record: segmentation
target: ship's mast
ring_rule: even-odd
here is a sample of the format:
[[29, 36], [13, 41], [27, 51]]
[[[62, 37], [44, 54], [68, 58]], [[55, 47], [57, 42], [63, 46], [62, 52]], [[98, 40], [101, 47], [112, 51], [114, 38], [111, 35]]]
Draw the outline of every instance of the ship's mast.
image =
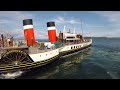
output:
[[83, 31], [82, 22], [82, 18], [81, 21], [81, 25], [82, 35], [83, 37]]
[[75, 34], [75, 27], [73, 33]]
[[66, 32], [66, 27], [64, 25], [63, 33]]

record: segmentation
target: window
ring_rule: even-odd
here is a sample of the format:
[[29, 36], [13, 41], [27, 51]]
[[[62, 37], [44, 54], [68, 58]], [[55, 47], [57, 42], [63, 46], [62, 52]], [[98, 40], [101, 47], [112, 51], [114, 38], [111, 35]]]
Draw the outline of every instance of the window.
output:
[[75, 46], [74, 47], [75, 49]]
[[41, 58], [41, 55], [40, 56]]
[[68, 38], [76, 38], [74, 37], [65, 37]]
[[72, 46], [71, 49], [73, 48]]
[[47, 57], [47, 54], [46, 55]]

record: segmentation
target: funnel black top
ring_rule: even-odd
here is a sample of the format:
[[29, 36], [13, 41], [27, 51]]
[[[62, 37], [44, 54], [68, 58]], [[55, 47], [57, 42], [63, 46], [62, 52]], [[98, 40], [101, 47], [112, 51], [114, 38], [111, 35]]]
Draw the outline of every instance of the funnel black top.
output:
[[55, 26], [55, 22], [47, 22], [47, 27]]
[[23, 26], [26, 25], [33, 25], [32, 19], [27, 19], [23, 20]]

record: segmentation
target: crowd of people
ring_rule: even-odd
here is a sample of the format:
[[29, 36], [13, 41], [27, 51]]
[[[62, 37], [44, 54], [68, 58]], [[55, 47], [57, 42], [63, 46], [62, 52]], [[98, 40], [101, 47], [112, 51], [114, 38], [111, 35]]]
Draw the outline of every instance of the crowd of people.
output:
[[13, 46], [13, 38], [14, 37], [10, 36], [9, 37], [1, 35], [0, 38], [0, 47], [6, 47]]

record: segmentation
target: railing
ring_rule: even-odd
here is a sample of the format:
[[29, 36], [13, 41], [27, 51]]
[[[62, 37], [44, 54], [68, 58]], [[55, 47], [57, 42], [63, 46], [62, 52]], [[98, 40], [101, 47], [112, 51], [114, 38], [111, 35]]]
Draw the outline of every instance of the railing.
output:
[[65, 42], [64, 41], [63, 46], [69, 45], [80, 44], [87, 42], [91, 42], [92, 39], [90, 38], [88, 39], [84, 39], [83, 43], [82, 41], [74, 42]]
[[40, 49], [35, 47], [31, 47], [30, 46], [29, 51], [30, 54], [41, 53], [53, 50], [56, 48], [52, 48], [50, 49], [46, 48]]

